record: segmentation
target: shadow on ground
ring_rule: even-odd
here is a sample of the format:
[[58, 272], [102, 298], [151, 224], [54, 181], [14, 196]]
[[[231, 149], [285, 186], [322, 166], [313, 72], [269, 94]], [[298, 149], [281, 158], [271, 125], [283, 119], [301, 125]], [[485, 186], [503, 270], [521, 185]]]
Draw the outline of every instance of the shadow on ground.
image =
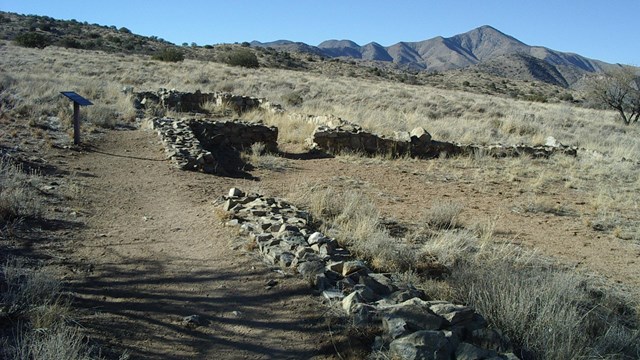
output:
[[[175, 359], [208, 358], [237, 358], [248, 357], [282, 359], [307, 359], [323, 353], [334, 354], [333, 346], [320, 342], [326, 336], [326, 327], [321, 325], [324, 321], [317, 312], [295, 306], [296, 297], [312, 295], [310, 289], [304, 286], [260, 292], [246, 287], [240, 289], [227, 287], [238, 282], [244, 282], [248, 278], [262, 278], [271, 276], [269, 268], [263, 267], [253, 270], [233, 268], [222, 271], [197, 270], [165, 276], [159, 275], [171, 273], [171, 269], [162, 263], [140, 259], [123, 259], [116, 263], [104, 264], [101, 269], [96, 269], [96, 274], [80, 280], [72, 285], [76, 306], [84, 310], [94, 318], [81, 322], [89, 334], [111, 349], [106, 355], [115, 357], [124, 350], [135, 358], [151, 359], [166, 358], [166, 349], [174, 349]], [[279, 331], [300, 334], [300, 341], [317, 341], [315, 348], [302, 343], [265, 342], [261, 336], [274, 331]], [[189, 327], [182, 319], [193, 314], [199, 316], [199, 326]], [[281, 304], [275, 314], [264, 309], [266, 304]], [[100, 322], [100, 318], [103, 314], [110, 321]], [[189, 259], [177, 259], [173, 261], [189, 262]], [[149, 342], [160, 346], [145, 346]], [[295, 316], [291, 316], [290, 311], [296, 311]]]

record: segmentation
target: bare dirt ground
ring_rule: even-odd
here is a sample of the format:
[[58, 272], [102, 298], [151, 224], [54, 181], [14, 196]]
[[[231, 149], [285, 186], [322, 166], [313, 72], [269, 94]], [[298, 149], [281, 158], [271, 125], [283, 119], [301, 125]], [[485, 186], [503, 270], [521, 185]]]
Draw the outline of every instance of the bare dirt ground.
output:
[[[86, 268], [69, 276], [78, 306], [85, 310], [84, 317], [78, 320], [88, 333], [116, 353], [126, 350], [133, 358], [204, 359], [332, 358], [334, 353], [323, 317], [324, 308], [312, 294], [308, 284], [296, 278], [286, 278], [241, 248], [230, 231], [224, 228], [213, 215], [213, 200], [236, 184], [235, 180], [175, 170], [165, 161], [154, 133], [147, 131], [112, 131], [91, 150], [72, 157], [68, 165], [79, 177], [83, 204], [79, 204], [79, 220], [86, 224], [74, 236], [72, 257]], [[198, 314], [201, 323], [196, 327], [184, 326], [183, 317]], [[278, 283], [268, 290], [266, 285], [271, 279]]]
[[[482, 175], [482, 164], [473, 165], [471, 169], [459, 169], [451, 168], [457, 163], [444, 159], [437, 159], [426, 161], [404, 160], [385, 161], [366, 159], [314, 159], [290, 162], [288, 171], [253, 173], [262, 179], [260, 186], [265, 192], [285, 195], [294, 186], [310, 181], [365, 193], [373, 199], [384, 217], [405, 225], [410, 225], [419, 222], [421, 214], [432, 206], [445, 202], [461, 203], [464, 208], [460, 218], [465, 227], [471, 228], [479, 223], [494, 222], [494, 236], [496, 240], [513, 243], [534, 250], [543, 256], [558, 260], [566, 266], [588, 274], [594, 274], [617, 284], [638, 301], [640, 297], [640, 246], [632, 241], [617, 238], [611, 234], [595, 231], [579, 216], [548, 213], [534, 213], [515, 210], [531, 197], [519, 182], [492, 181], [492, 174]], [[543, 194], [537, 194], [535, 199], [547, 201], [552, 204], [562, 204], [568, 209], [577, 213], [589, 213], [588, 200], [578, 193], [559, 184], [550, 188]], [[471, 171], [479, 171], [481, 175], [469, 176]]]

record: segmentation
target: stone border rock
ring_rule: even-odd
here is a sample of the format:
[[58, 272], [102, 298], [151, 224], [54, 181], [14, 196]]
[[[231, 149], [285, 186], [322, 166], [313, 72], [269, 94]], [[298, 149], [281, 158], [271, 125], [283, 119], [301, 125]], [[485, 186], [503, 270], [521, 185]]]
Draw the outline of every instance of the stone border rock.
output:
[[297, 273], [308, 280], [323, 296], [339, 305], [358, 327], [378, 327], [383, 335], [376, 337], [374, 347], [387, 349], [392, 357], [398, 359], [515, 359], [509, 339], [497, 330], [488, 328], [485, 319], [469, 307], [442, 301], [431, 301], [423, 292], [408, 285], [399, 284], [389, 275], [371, 271], [363, 261], [352, 258], [348, 250], [341, 248], [338, 241], [312, 229], [311, 215], [282, 200], [255, 194], [247, 194], [234, 187], [222, 201], [222, 209], [232, 215], [225, 225], [239, 227], [241, 232], [253, 241], [257, 250], [267, 262]]

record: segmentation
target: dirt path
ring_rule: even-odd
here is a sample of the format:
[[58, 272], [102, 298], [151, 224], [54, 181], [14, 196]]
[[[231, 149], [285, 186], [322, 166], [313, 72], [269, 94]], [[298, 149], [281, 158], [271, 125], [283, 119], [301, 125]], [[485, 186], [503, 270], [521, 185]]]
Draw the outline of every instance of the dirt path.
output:
[[[74, 256], [78, 262], [86, 264], [85, 274], [74, 276], [73, 285], [78, 304], [87, 314], [79, 321], [93, 337], [99, 339], [115, 354], [125, 349], [133, 358], [152, 359], [233, 359], [332, 358], [333, 352], [322, 316], [323, 308], [306, 283], [295, 278], [287, 279], [232, 243], [230, 231], [218, 224], [212, 213], [214, 199], [241, 181], [173, 170], [164, 159], [154, 133], [142, 130], [111, 132], [91, 151], [80, 155], [68, 163], [74, 172], [82, 174], [83, 200], [79, 214], [86, 224], [74, 243]], [[201, 326], [190, 328], [183, 323], [183, 317], [198, 314]], [[271, 279], [279, 283], [269, 290], [265, 285]]]

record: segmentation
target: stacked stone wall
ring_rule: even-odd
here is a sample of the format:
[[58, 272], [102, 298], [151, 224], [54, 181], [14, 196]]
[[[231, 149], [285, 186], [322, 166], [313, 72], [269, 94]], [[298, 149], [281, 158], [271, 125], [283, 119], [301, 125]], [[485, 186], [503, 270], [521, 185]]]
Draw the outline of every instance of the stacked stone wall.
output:
[[262, 109], [273, 112], [283, 111], [281, 107], [277, 104], [271, 103], [265, 99], [247, 96], [237, 95], [225, 92], [204, 93], [197, 91], [192, 93], [173, 90], [160, 89], [157, 91], [139, 92], [134, 94], [133, 101], [134, 107], [139, 110], [144, 110], [151, 106], [159, 106], [165, 109], [178, 112], [199, 113], [208, 113], [202, 106], [209, 104], [230, 108], [237, 113], [242, 113], [257, 109]]
[[221, 175], [229, 175], [231, 169], [228, 163], [230, 154], [237, 154], [237, 152], [250, 147], [256, 143], [263, 143], [267, 151], [277, 151], [277, 128], [265, 126], [266, 125], [237, 121], [221, 121], [197, 119], [186, 119], [156, 118], [151, 121], [151, 126], [158, 134], [164, 146], [167, 157], [173, 161], [178, 168], [183, 170], [198, 171]]
[[344, 123], [336, 126], [324, 125], [317, 127], [311, 138], [307, 140], [311, 147], [320, 149], [333, 154], [344, 152], [354, 152], [372, 155], [385, 154], [395, 156], [409, 156], [426, 159], [443, 156], [468, 155], [475, 155], [479, 154], [496, 157], [513, 157], [525, 155], [533, 157], [548, 157], [556, 153], [573, 156], [577, 155], [578, 148], [559, 144], [535, 146], [521, 144], [517, 145], [489, 145], [463, 144], [433, 140], [428, 132], [419, 127], [410, 132], [396, 132], [393, 138], [382, 136], [365, 131], [359, 126], [348, 123]]
[[253, 241], [257, 250], [268, 263], [296, 273], [305, 278], [326, 298], [340, 307], [351, 319], [355, 327], [371, 329], [378, 328], [381, 335], [376, 338], [374, 347], [387, 349], [394, 359], [516, 359], [509, 339], [498, 330], [489, 328], [486, 320], [471, 308], [466, 306], [430, 299], [421, 291], [395, 280], [393, 276], [372, 271], [363, 261], [353, 258], [347, 249], [341, 248], [337, 240], [318, 232], [310, 226], [313, 222], [309, 214], [280, 199], [245, 193], [234, 187], [221, 202], [223, 210], [229, 212], [232, 218], [225, 224], [239, 227], [241, 232]]

